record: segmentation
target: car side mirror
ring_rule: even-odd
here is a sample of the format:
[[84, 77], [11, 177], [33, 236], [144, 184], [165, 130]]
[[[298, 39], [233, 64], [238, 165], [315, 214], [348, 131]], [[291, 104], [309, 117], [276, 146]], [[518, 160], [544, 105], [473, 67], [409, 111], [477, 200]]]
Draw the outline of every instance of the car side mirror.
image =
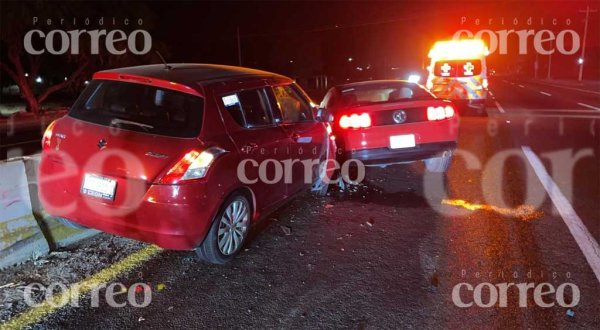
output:
[[333, 115], [325, 108], [318, 108], [317, 111], [317, 119], [322, 122], [326, 122], [330, 123], [333, 122]]

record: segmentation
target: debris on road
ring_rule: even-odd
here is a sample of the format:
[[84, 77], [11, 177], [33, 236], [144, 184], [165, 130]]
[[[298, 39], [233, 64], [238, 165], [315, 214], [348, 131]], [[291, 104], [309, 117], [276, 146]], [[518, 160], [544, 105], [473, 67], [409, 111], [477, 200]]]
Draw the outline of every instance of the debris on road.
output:
[[282, 226], [280, 226], [282, 230], [286, 236], [290, 236], [292, 232], [292, 229], [290, 227], [281, 225]]
[[121, 260], [148, 245], [132, 240], [103, 234], [99, 234], [89, 239], [82, 241], [60, 251], [54, 251], [44, 256], [40, 256], [35, 260], [28, 261], [22, 264], [3, 269], [0, 273], [0, 283], [7, 283], [1, 286], [0, 303], [3, 307], [0, 310], [0, 322], [7, 320], [13, 316], [22, 312], [30, 307], [24, 302], [23, 287], [34, 282], [48, 285], [55, 283], [61, 283], [68, 286], [94, 274], [98, 269], [102, 269]]
[[568, 317], [572, 317], [571, 318], [575, 316], [575, 312], [571, 309], [568, 309], [566, 312], [566, 314]]
[[434, 272], [432, 275], [431, 280], [430, 282], [432, 286], [437, 287], [438, 287], [439, 283], [439, 278], [437, 272]]

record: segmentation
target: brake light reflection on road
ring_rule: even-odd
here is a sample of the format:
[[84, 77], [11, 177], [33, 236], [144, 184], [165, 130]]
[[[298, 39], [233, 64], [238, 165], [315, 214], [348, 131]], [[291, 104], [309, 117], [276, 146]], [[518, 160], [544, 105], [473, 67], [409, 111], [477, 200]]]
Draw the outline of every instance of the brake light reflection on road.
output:
[[521, 205], [515, 208], [504, 208], [486, 204], [474, 204], [461, 199], [442, 199], [441, 204], [459, 207], [472, 211], [491, 211], [507, 217], [520, 219], [527, 222], [539, 219], [544, 215], [544, 212], [531, 205]]

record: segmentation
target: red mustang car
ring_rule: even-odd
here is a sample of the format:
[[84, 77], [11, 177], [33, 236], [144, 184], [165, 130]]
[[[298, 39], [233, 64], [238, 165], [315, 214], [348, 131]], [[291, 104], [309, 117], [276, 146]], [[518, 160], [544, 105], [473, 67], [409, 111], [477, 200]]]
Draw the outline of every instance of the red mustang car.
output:
[[428, 171], [437, 172], [447, 172], [453, 152], [456, 147], [458, 132], [458, 114], [450, 102], [438, 99], [420, 85], [406, 81], [392, 80], [352, 83], [334, 87], [327, 92], [320, 106], [322, 111], [334, 115], [333, 130], [337, 145], [343, 152], [337, 152], [341, 162], [351, 159], [359, 160], [366, 166], [374, 165], [379, 166], [423, 160]]
[[[325, 160], [329, 157], [331, 144], [325, 123], [315, 119], [309, 98], [291, 79], [273, 73], [237, 67], [193, 64], [165, 64], [134, 67], [98, 72], [65, 117], [53, 122], [44, 134], [42, 158], [39, 171], [39, 187], [42, 203], [48, 213], [82, 226], [94, 228], [110, 233], [153, 243], [168, 249], [185, 250], [195, 249], [199, 257], [213, 263], [223, 263], [230, 259], [242, 248], [251, 224], [306, 188], [322, 193], [326, 190], [320, 165], [313, 169], [311, 180], [305, 180], [305, 170], [300, 161]], [[290, 159], [298, 161], [287, 167], [280, 165]]]

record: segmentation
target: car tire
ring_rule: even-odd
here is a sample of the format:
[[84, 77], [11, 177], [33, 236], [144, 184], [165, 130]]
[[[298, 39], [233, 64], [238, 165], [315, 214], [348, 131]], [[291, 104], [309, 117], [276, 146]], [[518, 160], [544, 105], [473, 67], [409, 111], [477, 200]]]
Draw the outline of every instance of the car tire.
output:
[[424, 160], [425, 166], [428, 172], [437, 173], [446, 173], [450, 166], [452, 158], [452, 152], [447, 151], [441, 156], [432, 158]]
[[[210, 229], [201, 245], [196, 248], [195, 251], [199, 259], [214, 264], [223, 264], [233, 259], [242, 248], [248, 235], [252, 214], [252, 208], [246, 196], [239, 192], [235, 192], [227, 199], [213, 221]], [[239, 209], [243, 206], [243, 210]], [[240, 214], [236, 214], [239, 210]]]

